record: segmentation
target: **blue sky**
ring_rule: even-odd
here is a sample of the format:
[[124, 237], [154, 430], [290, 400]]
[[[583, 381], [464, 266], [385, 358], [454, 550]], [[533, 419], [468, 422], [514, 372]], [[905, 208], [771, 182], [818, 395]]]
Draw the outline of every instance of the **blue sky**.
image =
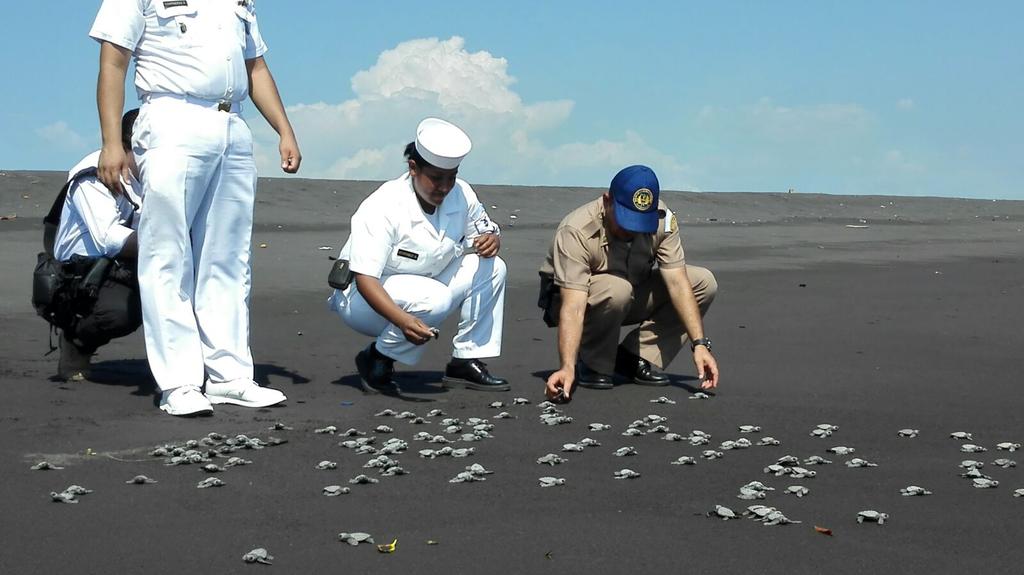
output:
[[[436, 114], [464, 126], [476, 145], [461, 171], [472, 183], [604, 186], [623, 165], [645, 162], [657, 171], [665, 188], [710, 191], [786, 191], [846, 194], [924, 195], [1024, 199], [1024, 113], [1024, 45], [1019, 34], [1024, 2], [785, 2], [448, 1], [434, 6], [420, 2], [364, 2], [257, 0], [261, 27], [271, 50], [267, 56], [293, 120], [305, 158], [301, 177], [385, 180], [402, 172], [401, 147], [411, 139], [419, 117]], [[0, 169], [67, 169], [99, 143], [94, 98], [98, 46], [86, 36], [99, 1], [12, 2], [0, 47], [7, 82], [0, 94]], [[263, 120], [251, 115], [262, 176], [282, 175], [274, 161], [276, 141]]]

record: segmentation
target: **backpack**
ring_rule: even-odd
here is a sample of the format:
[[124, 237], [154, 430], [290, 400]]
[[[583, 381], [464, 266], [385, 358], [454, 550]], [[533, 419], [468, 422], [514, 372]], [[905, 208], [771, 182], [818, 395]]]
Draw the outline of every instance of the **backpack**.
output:
[[62, 272], [63, 264], [54, 257], [54, 246], [62, 212], [70, 189], [80, 178], [97, 176], [96, 168], [87, 168], [72, 176], [63, 186], [43, 221], [44, 226], [43, 243], [44, 251], [38, 253], [37, 262], [33, 274], [32, 303], [37, 313], [54, 327], [65, 328], [71, 324], [74, 318], [70, 298], [63, 295], [66, 280]]

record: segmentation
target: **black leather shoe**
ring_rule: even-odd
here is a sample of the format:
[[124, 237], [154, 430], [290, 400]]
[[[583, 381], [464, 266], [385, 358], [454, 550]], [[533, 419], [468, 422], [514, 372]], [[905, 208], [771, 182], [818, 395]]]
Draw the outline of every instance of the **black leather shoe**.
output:
[[58, 366], [58, 378], [67, 381], [79, 381], [88, 380], [91, 376], [91, 357], [95, 350], [85, 348], [75, 343], [65, 332], [61, 335], [60, 346], [60, 356]]
[[394, 365], [394, 360], [380, 354], [374, 348], [372, 344], [356, 355], [355, 362], [360, 378], [361, 386], [364, 391], [370, 393], [380, 393], [390, 395], [399, 395], [397, 384], [393, 381]]
[[616, 373], [630, 380], [639, 385], [654, 386], [667, 386], [670, 382], [670, 378], [659, 371], [649, 362], [620, 347], [618, 350], [616, 362]]
[[493, 376], [489, 372], [485, 363], [477, 359], [464, 360], [454, 359], [447, 365], [442, 380], [444, 387], [464, 386], [469, 389], [484, 391], [510, 391], [510, 386], [507, 380]]
[[600, 373], [593, 370], [588, 367], [581, 361], [577, 363], [576, 374], [576, 382], [579, 386], [590, 389], [608, 390], [614, 388], [612, 376]]

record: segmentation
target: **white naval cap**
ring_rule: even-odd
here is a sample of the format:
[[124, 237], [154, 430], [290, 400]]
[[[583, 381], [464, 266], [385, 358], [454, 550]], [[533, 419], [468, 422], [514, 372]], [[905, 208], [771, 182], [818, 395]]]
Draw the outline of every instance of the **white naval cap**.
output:
[[417, 126], [415, 145], [416, 149], [426, 162], [436, 167], [448, 170], [457, 168], [462, 160], [471, 150], [472, 144], [468, 136], [463, 130], [447, 121], [437, 118], [426, 118]]

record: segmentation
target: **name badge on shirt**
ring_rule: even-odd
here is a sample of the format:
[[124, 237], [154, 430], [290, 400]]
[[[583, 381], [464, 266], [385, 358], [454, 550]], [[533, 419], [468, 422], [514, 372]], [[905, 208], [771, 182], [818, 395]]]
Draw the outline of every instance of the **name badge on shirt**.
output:
[[167, 0], [162, 3], [164, 8], [188, 7], [188, 0]]
[[415, 261], [419, 259], [419, 254], [409, 251], [402, 249], [397, 249], [397, 256], [407, 258]]
[[474, 226], [478, 234], [485, 234], [494, 233], [497, 228], [495, 224], [486, 217], [482, 217], [474, 222]]

